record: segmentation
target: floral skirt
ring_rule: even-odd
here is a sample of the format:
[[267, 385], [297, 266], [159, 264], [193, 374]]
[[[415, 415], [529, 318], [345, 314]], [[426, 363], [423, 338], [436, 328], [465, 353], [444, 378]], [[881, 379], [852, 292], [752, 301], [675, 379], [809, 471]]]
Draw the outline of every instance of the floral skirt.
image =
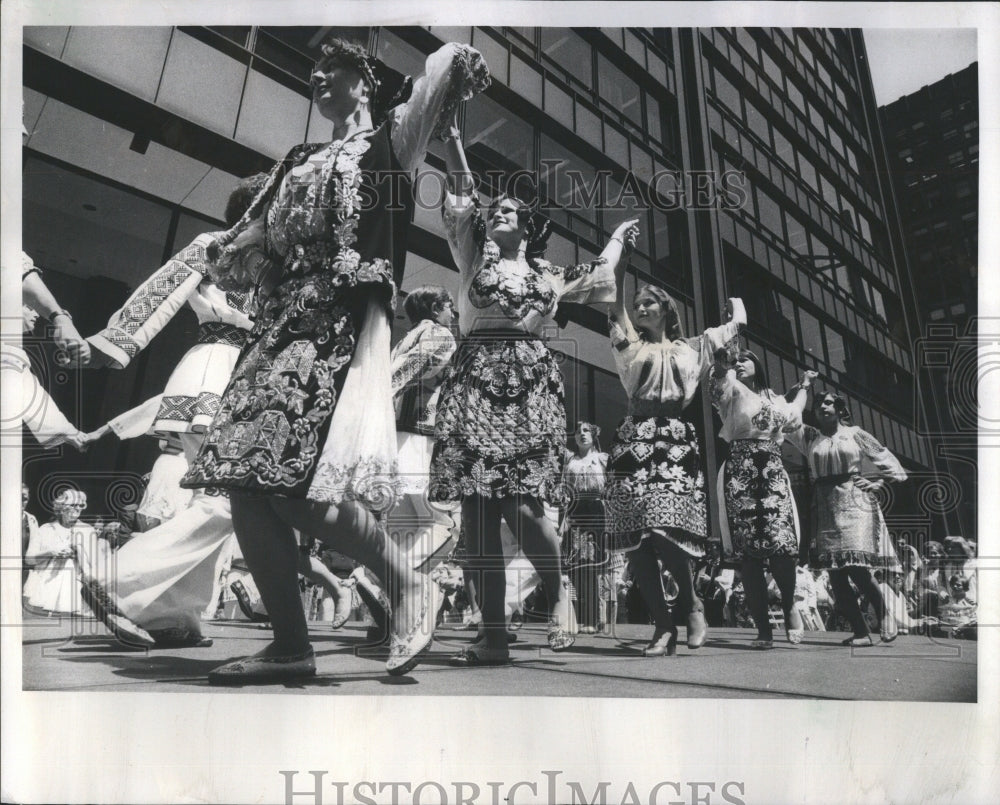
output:
[[263, 303], [249, 343], [243, 351], [203, 445], [181, 484], [186, 487], [280, 495], [331, 504], [353, 498], [376, 510], [385, 510], [395, 502], [396, 437], [389, 371], [390, 324], [386, 306], [392, 284], [375, 283], [344, 285], [336, 275], [318, 272], [287, 278]]
[[872, 493], [856, 488], [852, 475], [837, 475], [818, 479], [814, 483], [811, 519], [813, 537], [809, 553], [809, 565], [815, 569], [826, 568], [831, 569], [856, 566], [902, 570], [876, 498]]
[[780, 446], [772, 440], [745, 439], [732, 441], [729, 455], [720, 474], [720, 500], [723, 505], [720, 520], [723, 527], [723, 547], [725, 557], [740, 560], [745, 558], [762, 559], [774, 556], [798, 556], [798, 520], [789, 478], [782, 461]]
[[437, 410], [429, 496], [434, 501], [460, 500], [475, 494], [490, 499], [522, 494], [544, 500], [556, 500], [566, 438], [563, 379], [553, 355], [539, 338], [508, 333], [476, 333], [461, 344], [453, 360], [453, 371], [442, 385]]
[[703, 556], [705, 551], [707, 516], [705, 486], [695, 428], [691, 423], [674, 417], [662, 416], [643, 418], [630, 416], [625, 417], [617, 428], [610, 453], [609, 480], [605, 493], [605, 499], [612, 550], [627, 551], [638, 547], [644, 534], [653, 531], [661, 533], [692, 556]]

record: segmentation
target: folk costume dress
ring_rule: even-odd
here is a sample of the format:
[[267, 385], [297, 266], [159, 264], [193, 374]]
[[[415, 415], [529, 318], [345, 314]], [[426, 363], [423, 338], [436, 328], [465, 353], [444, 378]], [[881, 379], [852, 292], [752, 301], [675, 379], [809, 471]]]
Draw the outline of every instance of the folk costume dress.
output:
[[606, 520], [602, 495], [605, 489], [608, 454], [593, 449], [583, 457], [572, 451], [567, 451], [562, 481], [572, 495], [564, 523], [565, 536], [564, 553], [564, 565], [576, 594], [576, 611], [578, 623], [587, 626], [597, 626], [600, 620], [600, 604], [601, 598], [600, 575], [607, 565], [608, 554]]
[[773, 556], [799, 556], [799, 522], [789, 477], [781, 458], [781, 447], [785, 433], [801, 428], [801, 417], [797, 410], [782, 397], [769, 390], [757, 393], [737, 379], [735, 371], [729, 369], [723, 377], [712, 377], [709, 386], [711, 400], [723, 421], [719, 436], [730, 444], [729, 454], [718, 476], [718, 496], [724, 558], [739, 561], [745, 558], [764, 559]]
[[627, 319], [622, 322], [612, 319], [610, 332], [616, 368], [629, 399], [629, 412], [617, 428], [610, 452], [610, 477], [605, 496], [612, 550], [629, 551], [639, 547], [643, 534], [656, 530], [693, 557], [704, 556], [707, 526], [706, 493], [695, 426], [681, 416], [711, 366], [717, 349], [735, 350], [740, 324], [734, 321], [706, 330], [702, 336], [659, 343], [645, 342]]
[[431, 495], [434, 500], [460, 500], [473, 494], [492, 499], [522, 494], [542, 500], [557, 500], [567, 431], [563, 380], [555, 358], [544, 342], [547, 334], [555, 329], [554, 315], [560, 302], [594, 303], [615, 301], [614, 272], [603, 259], [566, 268], [543, 261], [531, 266], [522, 255], [516, 259], [502, 259], [498, 245], [486, 238], [485, 223], [473, 199], [446, 194], [443, 215], [450, 248], [460, 273], [459, 320], [463, 339], [454, 360], [454, 369], [442, 387], [436, 422]]
[[412, 203], [412, 179], [432, 137], [443, 135], [458, 104], [489, 85], [488, 70], [478, 51], [449, 43], [427, 58], [425, 74], [415, 82], [408, 101], [392, 109], [376, 130], [358, 132], [343, 140], [295, 147], [271, 172], [265, 186], [241, 221], [218, 239], [217, 276], [233, 283], [243, 283], [240, 252], [232, 241], [256, 219], [265, 221], [264, 252], [275, 267], [272, 280], [260, 290], [253, 334], [240, 359], [201, 452], [186, 475], [183, 485], [300, 498], [333, 505], [354, 498], [377, 511], [387, 509], [395, 500], [396, 440], [389, 371], [390, 321], [394, 292], [402, 273]]
[[813, 484], [813, 497], [811, 514], [812, 540], [809, 551], [809, 565], [813, 568], [837, 569], [852, 566], [901, 570], [901, 566], [875, 495], [856, 486], [854, 481], [863, 475], [876, 475], [896, 481], [906, 480], [907, 475], [897, 459], [873, 436], [857, 426], [840, 425], [831, 437], [813, 427], [806, 425], [788, 436], [806, 457]]
[[450, 361], [456, 350], [456, 341], [450, 329], [429, 319], [424, 319], [408, 332], [391, 352], [392, 391], [397, 418], [398, 465], [401, 494], [398, 505], [389, 513], [389, 532], [412, 558], [415, 567], [419, 567], [432, 557], [444, 558], [446, 546], [457, 531], [454, 507], [430, 506], [427, 495], [436, 411], [441, 385], [450, 367]]

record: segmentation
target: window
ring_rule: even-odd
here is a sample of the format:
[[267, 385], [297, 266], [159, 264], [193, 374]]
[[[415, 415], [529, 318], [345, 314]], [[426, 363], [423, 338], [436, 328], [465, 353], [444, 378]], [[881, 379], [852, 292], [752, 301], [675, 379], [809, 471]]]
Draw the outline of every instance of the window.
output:
[[847, 364], [846, 360], [847, 354], [844, 350], [844, 340], [842, 336], [828, 324], [823, 324], [823, 333], [826, 337], [826, 351], [829, 356], [830, 365], [839, 372], [847, 372]]
[[787, 229], [787, 241], [788, 245], [794, 252], [803, 257], [808, 257], [809, 253], [808, 239], [805, 227], [799, 220], [786, 210], [785, 213], [785, 221]]
[[741, 117], [740, 95], [734, 86], [719, 71], [714, 71], [715, 93], [719, 100], [733, 111]]
[[481, 95], [467, 105], [465, 140], [471, 154], [478, 149], [491, 164], [504, 167], [534, 168], [534, 130], [527, 122], [485, 96]]
[[798, 312], [801, 332], [801, 345], [805, 352], [820, 360], [824, 360], [822, 333], [820, 323], [813, 315], [800, 308]]
[[786, 92], [788, 97], [799, 109], [801, 111], [805, 112], [806, 108], [806, 103], [801, 92], [790, 79], [787, 83]]
[[770, 139], [769, 135], [770, 127], [765, 117], [749, 100], [745, 100], [746, 116], [746, 121], [749, 127], [763, 142], [766, 146], [770, 146]]
[[781, 210], [777, 203], [766, 193], [759, 188], [756, 189], [757, 201], [757, 208], [758, 220], [781, 240], [785, 239], [782, 227], [782, 215]]
[[608, 102], [613, 109], [622, 113], [635, 124], [641, 127], [642, 123], [640, 93], [637, 83], [629, 78], [620, 70], [609, 62], [602, 54], [598, 56], [598, 90], [601, 98]]
[[784, 135], [779, 132], [777, 128], [772, 128], [772, 134], [775, 154], [787, 164], [794, 172], [795, 166], [794, 150], [791, 144]]
[[[541, 139], [541, 160], [548, 164], [542, 164], [542, 183], [540, 190], [562, 207], [573, 211], [592, 224], [596, 224], [597, 218], [596, 208], [599, 202], [599, 196], [589, 199], [590, 193], [594, 191], [596, 183], [596, 171], [594, 167], [544, 134]], [[594, 237], [595, 231], [589, 228], [584, 231], [590, 237]], [[568, 176], [567, 171], [574, 171], [576, 175]], [[557, 163], [554, 168], [550, 167], [552, 160]]]
[[647, 132], [652, 139], [659, 142], [663, 142], [662, 131], [662, 120], [660, 104], [653, 96], [647, 93], [646, 95], [647, 113]]
[[542, 107], [542, 75], [537, 69], [529, 65], [519, 57], [515, 55], [511, 57], [511, 87], [519, 94], [538, 107]]
[[573, 117], [573, 100], [567, 93], [547, 79], [545, 85], [545, 95], [544, 106], [546, 112], [569, 129], [573, 129], [574, 122]]
[[813, 190], [818, 192], [819, 189], [818, 178], [815, 168], [809, 160], [809, 159], [800, 153], [798, 156], [799, 162], [799, 172], [803, 179], [811, 186]]
[[768, 53], [762, 49], [761, 52], [761, 64], [766, 75], [777, 85], [780, 90], [784, 85], [783, 75], [780, 69]]

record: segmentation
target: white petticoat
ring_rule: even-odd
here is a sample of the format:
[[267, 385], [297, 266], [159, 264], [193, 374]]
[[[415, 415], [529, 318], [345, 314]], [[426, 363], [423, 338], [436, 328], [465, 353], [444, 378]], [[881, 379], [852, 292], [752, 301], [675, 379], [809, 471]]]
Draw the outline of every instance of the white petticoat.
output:
[[373, 298], [368, 302], [365, 318], [351, 363], [332, 417], [330, 427], [306, 499], [327, 503], [338, 503], [345, 498], [358, 497], [375, 511], [386, 511], [397, 502], [399, 494], [397, 478], [397, 451], [394, 410], [391, 396], [390, 353], [391, 326], [388, 314], [383, 304]]

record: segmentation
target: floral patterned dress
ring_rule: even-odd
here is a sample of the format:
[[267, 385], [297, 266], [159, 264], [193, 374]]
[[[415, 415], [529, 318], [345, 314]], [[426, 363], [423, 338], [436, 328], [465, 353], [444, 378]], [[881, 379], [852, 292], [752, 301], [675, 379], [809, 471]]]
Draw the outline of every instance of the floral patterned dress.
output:
[[735, 371], [730, 370], [722, 377], [713, 377], [710, 383], [710, 397], [724, 423], [719, 435], [731, 445], [729, 455], [719, 474], [720, 522], [722, 526], [723, 557], [740, 561], [745, 558], [761, 559], [773, 556], [798, 556], [799, 524], [789, 477], [782, 462], [780, 446], [786, 433], [801, 427], [801, 418], [797, 410], [782, 397], [769, 390], [757, 394], [736, 378]]
[[638, 547], [644, 535], [652, 531], [662, 534], [691, 556], [703, 556], [706, 539], [707, 519], [705, 484], [695, 426], [680, 416], [693, 397], [712, 364], [715, 352], [722, 347], [734, 352], [740, 326], [736, 321], [706, 330], [702, 336], [659, 343], [645, 342], [627, 319], [611, 321], [611, 339], [616, 367], [629, 399], [629, 413], [618, 426], [610, 451], [610, 477], [605, 496], [612, 550], [629, 551]]
[[566, 438], [563, 379], [555, 358], [544, 340], [555, 328], [554, 315], [560, 301], [583, 303], [610, 302], [616, 297], [613, 272], [603, 259], [565, 269], [542, 260], [530, 265], [524, 258], [502, 259], [498, 245], [486, 238], [485, 225], [477, 205], [470, 199], [447, 195], [443, 212], [450, 247], [460, 273], [459, 320], [464, 338], [455, 357], [453, 371], [442, 387], [436, 424], [430, 495], [436, 501], [459, 500], [473, 494], [492, 499], [521, 494], [544, 500], [556, 500]]
[[277, 277], [261, 290], [254, 328], [200, 452], [184, 479], [184, 485], [276, 494], [331, 504], [354, 498], [377, 510], [392, 505], [395, 490], [396, 442], [389, 370], [390, 315], [395, 288], [401, 278], [413, 201], [412, 178], [432, 137], [443, 135], [459, 103], [489, 85], [488, 70], [478, 51], [450, 43], [428, 57], [424, 75], [414, 83], [409, 101], [392, 109], [380, 127], [323, 145], [298, 145], [277, 165], [243, 219], [215, 242], [221, 250], [214, 273], [222, 284], [247, 282], [241, 275], [244, 257], [232, 241], [256, 219], [265, 221], [264, 249]]
[[805, 455], [814, 484], [811, 517], [812, 540], [809, 552], [809, 563], [812, 568], [837, 569], [850, 566], [902, 569], [876, 498], [873, 493], [858, 488], [854, 482], [863, 475], [878, 475], [888, 480], [903, 481], [908, 476], [897, 459], [873, 436], [857, 426], [840, 425], [833, 435], [827, 436], [814, 427], [805, 425], [787, 436]]

